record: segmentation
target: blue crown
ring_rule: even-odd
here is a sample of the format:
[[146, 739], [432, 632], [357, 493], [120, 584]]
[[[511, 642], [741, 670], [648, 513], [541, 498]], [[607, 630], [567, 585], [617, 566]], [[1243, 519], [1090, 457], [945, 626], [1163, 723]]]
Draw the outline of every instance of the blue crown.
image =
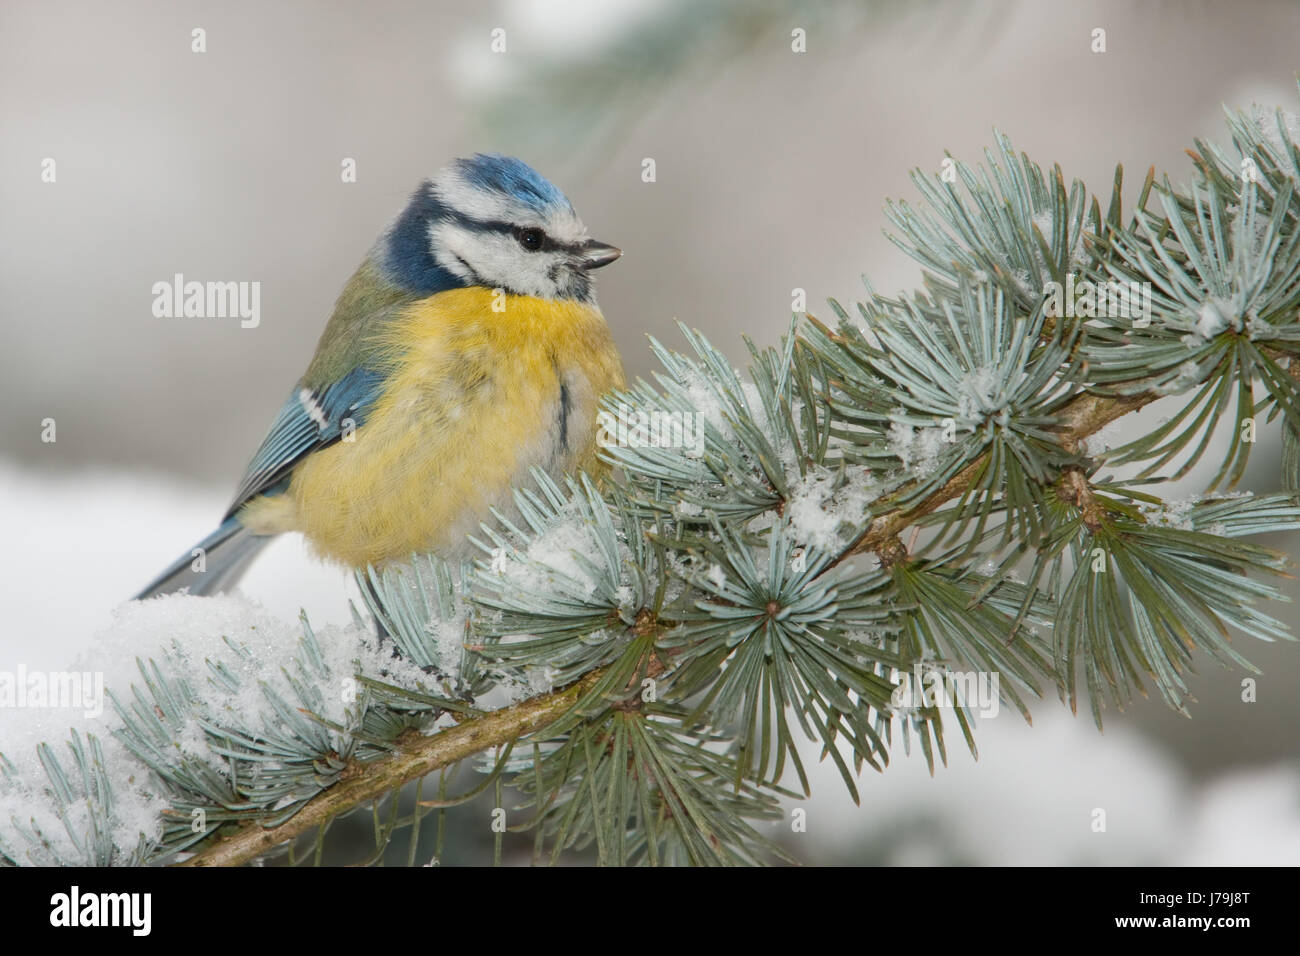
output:
[[506, 194], [540, 212], [555, 208], [572, 209], [569, 200], [557, 187], [519, 159], [498, 154], [478, 153], [471, 157], [454, 160], [454, 165], [468, 182], [481, 189]]

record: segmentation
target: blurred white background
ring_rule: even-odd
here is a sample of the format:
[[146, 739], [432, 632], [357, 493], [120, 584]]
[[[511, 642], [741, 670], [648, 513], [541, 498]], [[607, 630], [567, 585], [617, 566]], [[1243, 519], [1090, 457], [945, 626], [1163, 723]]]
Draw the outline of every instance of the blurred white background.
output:
[[[1148, 165], [1185, 181], [1193, 138], [1223, 139], [1222, 104], [1296, 107], [1300, 9], [1290, 2], [1016, 3], [702, 3], [689, 0], [525, 0], [481, 3], [41, 2], [4, 1], [0, 11], [0, 300], [6, 341], [0, 364], [7, 414], [0, 418], [0, 495], [7, 504], [0, 556], [0, 669], [61, 666], [109, 624], [113, 608], [213, 526], [272, 415], [305, 365], [341, 285], [416, 184], [456, 155], [493, 150], [519, 155], [565, 189], [594, 235], [623, 247], [626, 257], [600, 275], [599, 297], [633, 375], [650, 374], [647, 333], [679, 347], [675, 319], [699, 328], [741, 364], [743, 334], [770, 345], [790, 323], [791, 289], [805, 288], [812, 313], [826, 316], [825, 298], [854, 302], [864, 273], [886, 293], [916, 285], [920, 272], [882, 235], [884, 200], [914, 197], [909, 170], [936, 168], [945, 151], [974, 162], [999, 128], [1041, 165], [1056, 163], [1106, 197], [1116, 162], [1126, 164], [1130, 200]], [[1149, 701], [1109, 720], [1105, 735], [1044, 700], [1030, 730], [1008, 713], [979, 728], [980, 762], [959, 749], [934, 779], [901, 752], [886, 774], [863, 781], [863, 807], [852, 807], [827, 767], [798, 854], [812, 863], [1300, 862], [1300, 646], [1244, 647], [1263, 672], [1257, 704], [1240, 703], [1240, 676], [1207, 662], [1191, 683], [1199, 700], [1190, 722]], [[315, 624], [346, 620], [350, 580], [285, 539], [258, 561], [243, 590], [288, 620], [304, 607]], [[262, 324], [245, 330], [233, 319], [158, 319], [151, 314], [151, 285], [180, 271], [189, 278], [262, 282]], [[1266, 431], [1243, 488], [1277, 487], [1276, 432]], [[1091, 833], [1088, 812], [1107, 808], [1109, 832]], [[1090, 52], [1092, 28], [1107, 30], [1107, 53]], [[357, 160], [358, 182], [339, 181], [344, 157]], [[790, 31], [807, 30], [807, 53], [791, 53]], [[40, 441], [42, 419], [58, 421], [57, 443]], [[505, 29], [507, 52], [490, 52], [492, 29]], [[206, 30], [207, 52], [191, 53], [193, 28]], [[656, 160], [657, 182], [641, 182], [643, 158]], [[41, 161], [56, 160], [57, 182], [41, 182]]]

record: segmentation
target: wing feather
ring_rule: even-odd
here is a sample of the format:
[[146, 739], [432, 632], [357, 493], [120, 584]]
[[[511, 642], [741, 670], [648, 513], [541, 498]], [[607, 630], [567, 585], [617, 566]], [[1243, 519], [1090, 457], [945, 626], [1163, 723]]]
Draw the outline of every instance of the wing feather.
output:
[[383, 374], [373, 369], [359, 366], [322, 390], [304, 386], [297, 388], [282, 407], [250, 463], [227, 512], [227, 518], [253, 497], [273, 491], [283, 481], [302, 458], [339, 440], [349, 419], [356, 428], [363, 424], [382, 386]]

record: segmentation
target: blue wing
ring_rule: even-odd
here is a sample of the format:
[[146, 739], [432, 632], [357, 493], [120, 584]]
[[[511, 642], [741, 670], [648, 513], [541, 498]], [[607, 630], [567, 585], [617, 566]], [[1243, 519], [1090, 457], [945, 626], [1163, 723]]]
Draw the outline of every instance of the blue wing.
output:
[[195, 595], [215, 594], [233, 585], [260, 550], [271, 540], [269, 536], [251, 535], [233, 514], [252, 497], [284, 491], [293, 466], [308, 454], [338, 441], [349, 418], [360, 428], [382, 387], [382, 374], [360, 366], [321, 390], [300, 386], [281, 409], [250, 464], [221, 526], [196, 546], [207, 558], [207, 568], [196, 572], [191, 565], [197, 550], [184, 554], [136, 596], [138, 600], [187, 588]]
[[357, 428], [362, 425], [381, 390], [383, 375], [374, 369], [358, 367], [324, 388], [298, 387], [277, 415], [266, 437], [253, 457], [225, 516], [229, 517], [250, 499], [259, 495], [283, 490], [292, 469], [304, 456], [339, 441], [348, 420]]

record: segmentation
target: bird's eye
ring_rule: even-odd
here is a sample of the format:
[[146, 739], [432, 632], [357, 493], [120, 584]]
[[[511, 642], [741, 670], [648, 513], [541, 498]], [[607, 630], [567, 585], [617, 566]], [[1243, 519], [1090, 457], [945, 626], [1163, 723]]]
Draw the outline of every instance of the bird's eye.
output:
[[524, 249], [531, 252], [541, 250], [545, 236], [544, 232], [540, 229], [536, 228], [521, 228], [515, 230], [515, 236], [517, 240]]

